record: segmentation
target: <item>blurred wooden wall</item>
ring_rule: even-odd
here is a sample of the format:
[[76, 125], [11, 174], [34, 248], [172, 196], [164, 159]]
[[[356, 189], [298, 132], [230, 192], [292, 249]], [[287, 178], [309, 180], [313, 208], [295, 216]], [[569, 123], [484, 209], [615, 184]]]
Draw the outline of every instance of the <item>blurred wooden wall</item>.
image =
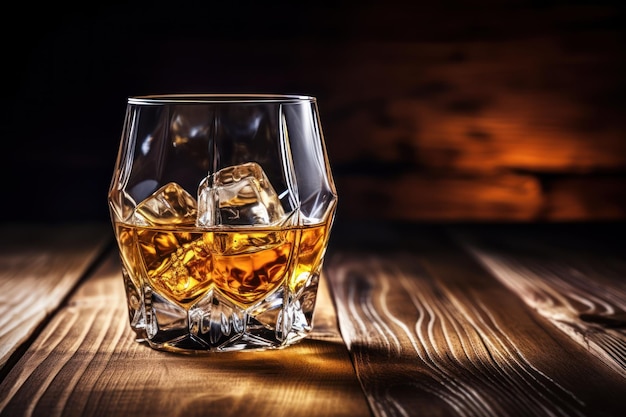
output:
[[502, 6], [481, 11], [461, 7], [446, 15], [442, 9], [432, 10], [432, 19], [422, 16], [422, 28], [412, 27], [412, 15], [402, 8], [386, 15], [373, 6], [356, 15], [356, 23], [368, 27], [372, 40], [366, 36], [337, 53], [330, 71], [320, 71], [334, 87], [321, 104], [324, 111], [331, 158], [339, 174], [337, 180], [342, 211], [353, 217], [383, 216], [396, 219], [554, 221], [623, 219], [626, 213], [626, 127], [623, 34], [615, 25], [617, 13], [613, 6], [563, 4], [540, 8], [539, 3]]
[[21, 202], [31, 199], [32, 186], [19, 183], [34, 170], [73, 191], [60, 194], [54, 186], [37, 187], [46, 209], [26, 204], [12, 214], [45, 219], [108, 217], [105, 199], [119, 140], [127, 95], [175, 92], [269, 92], [310, 94], [318, 97], [324, 131], [340, 197], [338, 216], [345, 218], [369, 218], [377, 220], [452, 221], [597, 221], [626, 219], [626, 80], [622, 7], [618, 1], [451, 0], [431, 4], [363, 1], [310, 6], [256, 5], [254, 9], [205, 3], [192, 7], [183, 4], [128, 6], [102, 4], [91, 11], [73, 8], [38, 23], [29, 18], [20, 27], [28, 44], [8, 43], [13, 83], [8, 87], [19, 99], [3, 114], [9, 118], [0, 126], [16, 151], [3, 167], [20, 185], [10, 184], [6, 194]]

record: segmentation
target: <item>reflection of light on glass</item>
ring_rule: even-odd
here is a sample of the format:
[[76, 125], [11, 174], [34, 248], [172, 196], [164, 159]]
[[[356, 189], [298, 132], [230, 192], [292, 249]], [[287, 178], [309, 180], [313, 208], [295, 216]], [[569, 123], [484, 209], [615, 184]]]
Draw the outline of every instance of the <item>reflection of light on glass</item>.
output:
[[205, 126], [202, 125], [198, 126], [190, 126], [187, 132], [183, 132], [187, 135], [177, 134], [174, 136], [173, 145], [175, 147], [184, 145], [189, 143], [190, 139], [197, 137], [202, 137], [207, 136], [207, 132], [208, 128]]
[[151, 134], [148, 134], [144, 140], [143, 141], [141, 147], [141, 151], [143, 155], [147, 155], [150, 150], [152, 142], [153, 142], [154, 138]]
[[185, 129], [186, 121], [179, 115], [177, 115], [173, 118], [171, 127], [174, 134], [174, 137], [172, 143], [174, 147], [182, 145], [188, 142], [188, 136], [180, 133]]
[[252, 116], [252, 118], [249, 123], [249, 132], [257, 132], [260, 126], [263, 115], [261, 114], [257, 114]]
[[258, 131], [265, 115], [254, 110], [241, 110], [235, 113], [230, 114], [220, 119], [221, 128], [229, 134], [239, 137], [253, 137]]
[[179, 115], [173, 119], [172, 126], [172, 131], [174, 134], [172, 143], [174, 147], [182, 146], [188, 143], [195, 138], [206, 138], [209, 134], [209, 126], [204, 121], [198, 124], [193, 125], [191, 120], [187, 120]]
[[205, 134], [206, 128], [203, 126], [199, 127], [195, 126], [190, 128], [190, 136], [193, 137]]

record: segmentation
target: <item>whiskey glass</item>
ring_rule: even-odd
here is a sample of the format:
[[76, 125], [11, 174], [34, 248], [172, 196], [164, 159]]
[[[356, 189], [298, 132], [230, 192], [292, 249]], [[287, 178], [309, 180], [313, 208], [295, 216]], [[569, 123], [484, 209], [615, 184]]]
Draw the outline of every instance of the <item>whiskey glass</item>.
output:
[[119, 150], [108, 195], [109, 210], [120, 254], [130, 325], [138, 342], [145, 342], [154, 349], [186, 353], [278, 349], [302, 340], [311, 332], [319, 279], [336, 208], [337, 197], [323, 136], [315, 97], [288, 95], [190, 94], [137, 96], [128, 99]]

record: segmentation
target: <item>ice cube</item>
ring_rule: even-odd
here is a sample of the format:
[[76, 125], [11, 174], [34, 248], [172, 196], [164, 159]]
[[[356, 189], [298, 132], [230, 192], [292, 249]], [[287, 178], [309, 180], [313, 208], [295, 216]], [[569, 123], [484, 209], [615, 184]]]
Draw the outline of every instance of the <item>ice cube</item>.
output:
[[278, 196], [261, 166], [253, 162], [224, 168], [216, 172], [202, 181], [198, 189], [198, 226], [229, 225], [271, 225], [281, 222], [286, 216]]
[[138, 204], [135, 210], [135, 219], [139, 224], [148, 225], [194, 225], [197, 217], [197, 203], [195, 199], [179, 185], [173, 182], [170, 182], [162, 187]]

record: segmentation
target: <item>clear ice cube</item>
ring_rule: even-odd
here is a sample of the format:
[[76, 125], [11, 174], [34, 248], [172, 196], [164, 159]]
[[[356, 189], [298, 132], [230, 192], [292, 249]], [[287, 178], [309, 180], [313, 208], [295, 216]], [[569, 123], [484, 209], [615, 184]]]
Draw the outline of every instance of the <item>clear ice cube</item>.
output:
[[205, 178], [200, 184], [198, 190], [198, 226], [229, 225], [272, 225], [281, 222], [286, 216], [278, 196], [261, 166], [253, 162], [224, 168]]
[[163, 186], [136, 206], [135, 213], [135, 219], [137, 223], [144, 225], [194, 225], [197, 217], [197, 202], [193, 197], [178, 184], [172, 182]]

